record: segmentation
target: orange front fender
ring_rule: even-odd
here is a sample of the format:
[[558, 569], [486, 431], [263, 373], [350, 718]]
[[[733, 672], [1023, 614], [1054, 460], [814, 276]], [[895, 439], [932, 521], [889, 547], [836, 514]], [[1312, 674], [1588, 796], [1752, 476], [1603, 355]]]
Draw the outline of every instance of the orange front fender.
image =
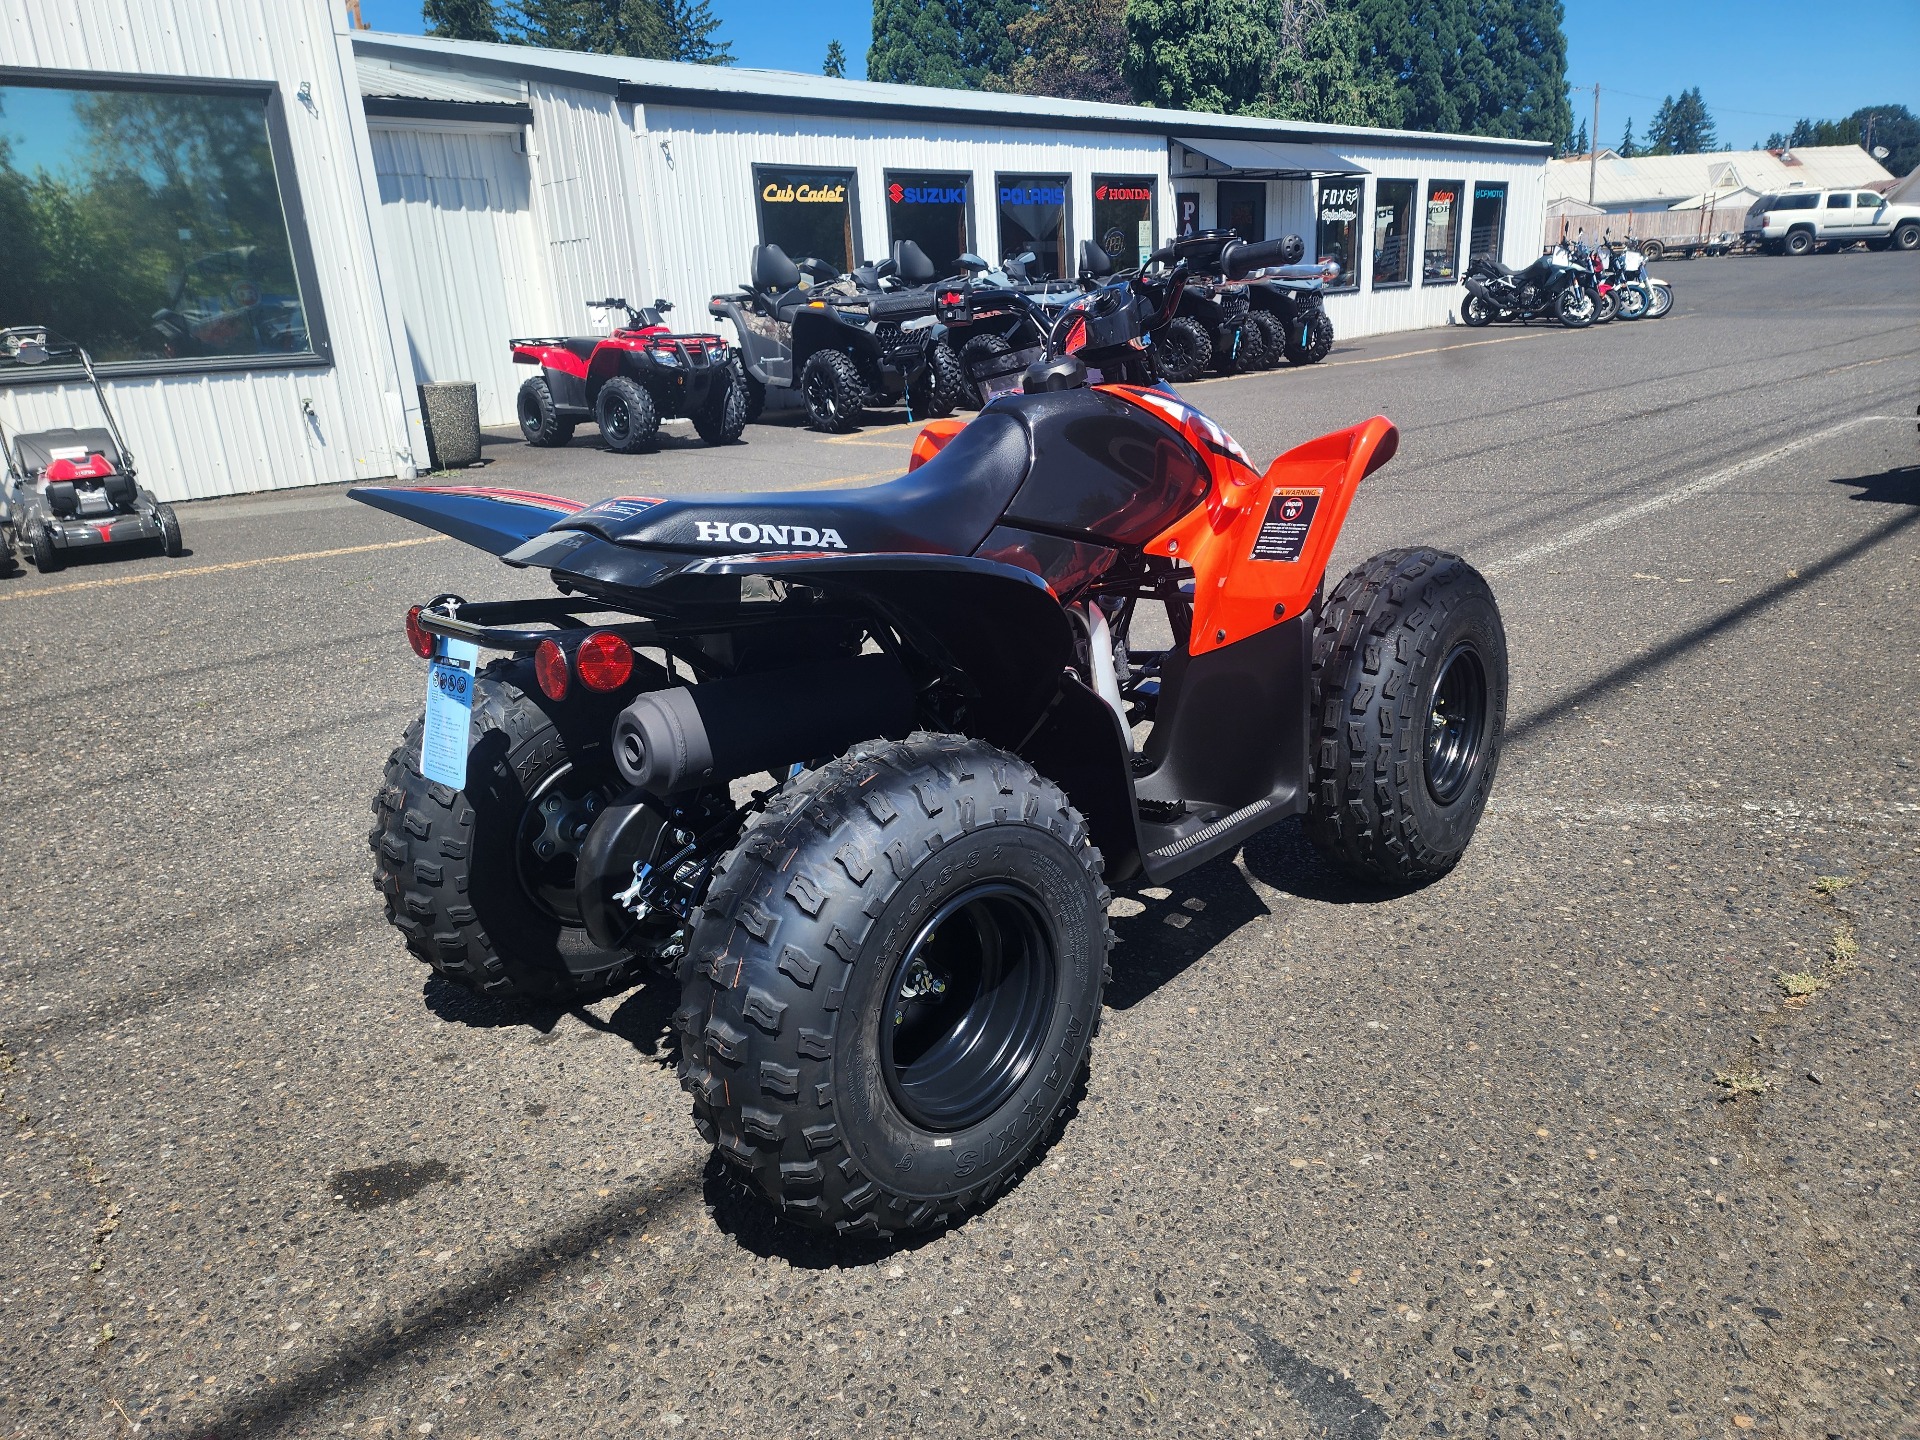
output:
[[1195, 590], [1190, 653], [1198, 655], [1248, 637], [1305, 611], [1317, 590], [1359, 482], [1388, 461], [1398, 448], [1398, 429], [1378, 415], [1355, 426], [1314, 439], [1278, 457], [1259, 479], [1220, 479], [1208, 500], [1149, 542], [1147, 551], [1187, 563], [1194, 570]]

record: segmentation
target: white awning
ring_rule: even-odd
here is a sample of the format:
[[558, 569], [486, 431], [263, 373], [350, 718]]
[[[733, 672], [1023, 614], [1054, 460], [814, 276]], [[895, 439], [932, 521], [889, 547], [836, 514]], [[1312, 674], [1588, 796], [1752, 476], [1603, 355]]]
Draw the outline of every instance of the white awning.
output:
[[1188, 151], [1188, 173], [1228, 174], [1251, 178], [1302, 178], [1367, 174], [1366, 169], [1321, 146], [1295, 142], [1255, 141], [1226, 138], [1197, 138], [1175, 137], [1174, 143]]

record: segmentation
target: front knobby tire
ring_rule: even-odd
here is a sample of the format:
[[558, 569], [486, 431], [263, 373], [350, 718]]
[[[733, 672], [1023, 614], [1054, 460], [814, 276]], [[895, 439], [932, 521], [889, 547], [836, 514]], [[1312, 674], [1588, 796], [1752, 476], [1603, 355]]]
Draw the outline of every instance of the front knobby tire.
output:
[[1458, 556], [1425, 548], [1384, 551], [1348, 573], [1327, 597], [1314, 633], [1312, 666], [1313, 752], [1306, 836], [1336, 867], [1371, 882], [1400, 887], [1421, 884], [1448, 873], [1464, 853], [1486, 804], [1501, 753], [1508, 686], [1508, 655], [1499, 609], [1485, 578]]
[[812, 427], [830, 433], [841, 433], [853, 430], [868, 399], [863, 380], [852, 358], [839, 350], [820, 350], [808, 358], [801, 372], [802, 395]]
[[1269, 370], [1276, 368], [1285, 356], [1286, 327], [1276, 314], [1266, 311], [1254, 311], [1250, 320], [1260, 331], [1265, 353], [1262, 369]]
[[703, 442], [711, 446], [735, 443], [741, 438], [749, 418], [749, 398], [743, 378], [736, 368], [729, 366], [724, 384], [713, 383], [705, 403], [690, 416], [696, 432]]
[[383, 784], [373, 803], [376, 822], [369, 838], [388, 919], [405, 937], [407, 949], [452, 983], [498, 999], [567, 999], [604, 994], [636, 982], [642, 963], [629, 953], [598, 950], [581, 927], [572, 891], [578, 832], [621, 787], [608, 750], [615, 702], [573, 699], [565, 731], [556, 723], [524, 660], [489, 665], [475, 681], [467, 785], [459, 792], [427, 780], [419, 769], [422, 722], [416, 720], [387, 762]]
[[1153, 339], [1153, 350], [1159, 374], [1171, 384], [1187, 383], [1199, 379], [1213, 364], [1213, 345], [1205, 327], [1190, 316], [1176, 316]]
[[603, 443], [616, 454], [634, 454], [650, 449], [657, 443], [660, 418], [658, 406], [647, 387], [629, 376], [614, 376], [603, 383], [596, 400], [596, 418]]
[[1289, 363], [1296, 366], [1319, 363], [1332, 351], [1335, 337], [1333, 325], [1325, 311], [1316, 309], [1290, 326], [1285, 349], [1285, 356]]
[[1111, 941], [1099, 853], [1064, 793], [1017, 758], [975, 739], [920, 733], [903, 742], [869, 742], [794, 781], [754, 822], [718, 868], [682, 967], [680, 1083], [692, 1094], [695, 1124], [723, 1158], [789, 1218], [813, 1229], [881, 1237], [948, 1224], [982, 1208], [1020, 1175], [1074, 1105], [1099, 1017]]

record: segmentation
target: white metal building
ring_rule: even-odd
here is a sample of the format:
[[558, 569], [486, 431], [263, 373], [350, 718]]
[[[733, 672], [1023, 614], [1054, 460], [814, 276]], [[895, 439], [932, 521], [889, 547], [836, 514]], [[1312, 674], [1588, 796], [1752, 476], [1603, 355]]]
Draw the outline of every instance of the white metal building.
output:
[[[343, 9], [331, 0], [9, 0], [0, 11], [0, 115], [24, 130], [33, 116], [53, 116], [27, 137], [48, 148], [13, 145], [12, 166], [31, 175], [34, 163], [57, 166], [66, 152], [51, 147], [73, 115], [73, 100], [107, 94], [159, 114], [173, 98], [231, 100], [236, 118], [272, 156], [263, 203], [278, 204], [303, 323], [265, 350], [226, 339], [201, 354], [151, 357], [107, 365], [109, 389], [145, 479], [166, 499], [179, 499], [411, 473], [425, 452], [412, 371], [394, 315], [391, 281], [377, 261], [373, 170]], [[86, 394], [44, 371], [0, 382], [0, 423], [10, 431], [95, 423]], [[0, 311], [32, 305], [15, 274], [0, 275]], [[182, 236], [183, 254], [220, 245], [216, 237]], [[0, 324], [50, 323], [46, 314], [4, 313]], [[8, 236], [9, 267], [20, 262], [19, 236]]]
[[1351, 284], [1327, 302], [1338, 333], [1347, 337], [1440, 324], [1458, 305], [1466, 255], [1491, 250], [1512, 264], [1532, 259], [1542, 227], [1544, 144], [1298, 124], [1031, 97], [921, 89], [768, 71], [694, 66], [365, 33], [354, 40], [385, 220], [407, 332], [422, 379], [474, 379], [481, 387], [483, 421], [510, 424], [516, 375], [504, 341], [511, 334], [581, 330], [596, 298], [673, 299], [684, 325], [704, 327], [706, 297], [741, 284], [752, 245], [771, 238], [796, 255], [838, 245], [837, 261], [882, 257], [903, 233], [934, 249], [928, 226], [947, 226], [949, 254], [965, 247], [995, 260], [1027, 243], [1070, 274], [1079, 240], [1093, 237], [1118, 253], [1165, 241], [1180, 227], [1234, 226], [1250, 239], [1300, 232], [1311, 253], [1341, 259]]
[[[1439, 324], [1458, 304], [1466, 257], [1490, 249], [1512, 264], [1531, 258], [1541, 231], [1546, 147], [1528, 142], [1306, 125], [1060, 100], [836, 81], [813, 75], [680, 65], [348, 31], [338, 0], [10, 0], [0, 14], [0, 224], [48, 225], [34, 207], [65, 198], [111, 226], [84, 262], [32, 232], [0, 268], [0, 324], [52, 323], [85, 342], [99, 361], [146, 480], [168, 500], [413, 473], [426, 462], [416, 384], [474, 380], [485, 424], [510, 423], [518, 379], [506, 342], [515, 335], [585, 331], [592, 300], [671, 298], [686, 328], [707, 328], [706, 298], [743, 280], [751, 246], [763, 240], [846, 262], [885, 255], [893, 238], [915, 237], [939, 260], [969, 248], [994, 259], [1031, 248], [1043, 269], [1072, 274], [1083, 238], [1131, 258], [1184, 229], [1229, 224], [1255, 240], [1298, 231], [1312, 254], [1341, 260], [1350, 283], [1327, 303], [1342, 337]], [[91, 422], [71, 375], [0, 369], [0, 424], [12, 431]]]

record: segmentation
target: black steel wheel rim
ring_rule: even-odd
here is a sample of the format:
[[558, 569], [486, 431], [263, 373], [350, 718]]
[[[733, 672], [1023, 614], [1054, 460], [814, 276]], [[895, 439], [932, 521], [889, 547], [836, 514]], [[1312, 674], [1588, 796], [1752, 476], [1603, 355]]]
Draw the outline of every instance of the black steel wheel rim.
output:
[[546, 777], [530, 796], [517, 829], [514, 850], [515, 868], [524, 893], [539, 910], [566, 925], [580, 925], [581, 915], [575, 884], [579, 850], [594, 819], [601, 813], [607, 798], [601, 787], [592, 784], [570, 765]]
[[604, 407], [603, 427], [606, 431], [609, 442], [616, 445], [624, 443], [631, 430], [631, 418], [629, 406], [623, 398], [616, 394], [608, 399]]
[[918, 1128], [951, 1133], [978, 1123], [997, 1111], [1017, 1089], [1041, 1056], [1055, 1002], [1058, 948], [1053, 926], [1034, 894], [1012, 883], [984, 883], [967, 889], [945, 903], [923, 927], [889, 974], [879, 1017], [881, 1069], [890, 1094], [904, 1116]]
[[1444, 806], [1459, 798], [1477, 769], [1484, 749], [1487, 728], [1488, 690], [1485, 667], [1471, 643], [1461, 642], [1449, 652], [1436, 679], [1428, 709], [1424, 764], [1427, 786], [1434, 801]]
[[840, 408], [832, 379], [823, 368], [815, 367], [807, 378], [806, 397], [810, 405], [816, 412], [836, 421], [840, 418]]
[[537, 434], [541, 427], [540, 407], [536, 399], [531, 395], [523, 393], [519, 399], [519, 420], [524, 432]]

